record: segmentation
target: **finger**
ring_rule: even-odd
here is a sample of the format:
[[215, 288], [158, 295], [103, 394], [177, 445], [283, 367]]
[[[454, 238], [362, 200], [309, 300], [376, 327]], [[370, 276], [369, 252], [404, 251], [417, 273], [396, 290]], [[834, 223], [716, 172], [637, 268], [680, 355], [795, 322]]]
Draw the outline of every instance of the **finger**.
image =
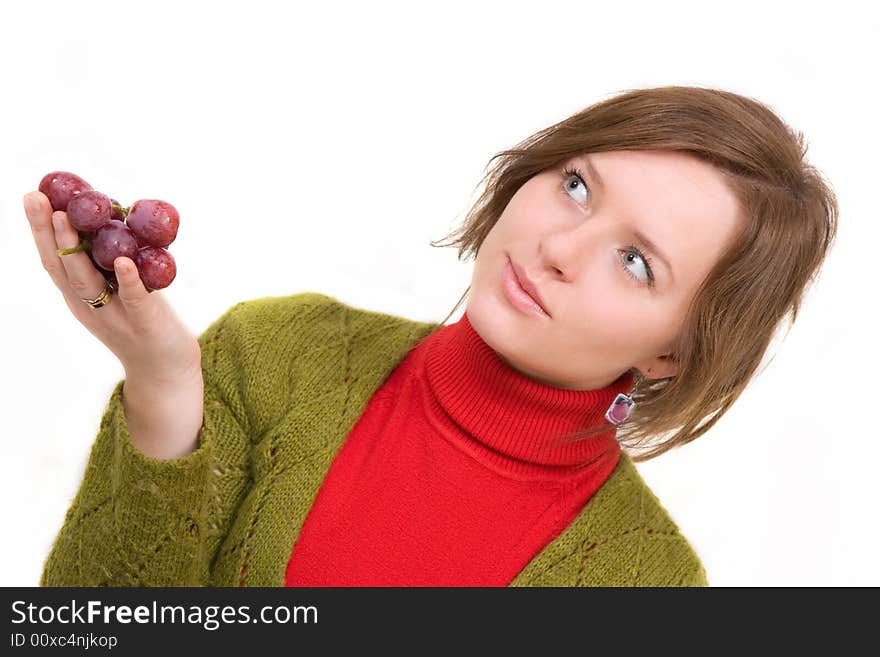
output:
[[[66, 273], [67, 283], [78, 298], [94, 299], [104, 290], [106, 283], [105, 276], [96, 269], [85, 250], [74, 253], [58, 256]], [[80, 243], [80, 238], [75, 228], [69, 223], [66, 213], [61, 211], [55, 211], [52, 216], [52, 223], [54, 227], [56, 244], [59, 249], [67, 249], [77, 247]]]
[[47, 197], [40, 192], [32, 192], [25, 195], [23, 200], [30, 227], [44, 268], [58, 287], [63, 290], [65, 283], [65, 273], [56, 250], [58, 248], [55, 240], [54, 229], [51, 222], [52, 209]]
[[23, 198], [24, 207], [39, 254], [43, 266], [56, 286], [62, 293], [71, 311], [79, 318], [86, 318], [80, 307], [84, 305], [69, 284], [65, 268], [57, 251], [58, 247], [52, 222], [52, 208], [48, 198], [42, 193], [38, 191], [27, 193]]
[[141, 280], [136, 266], [133, 260], [123, 255], [114, 259], [114, 268], [118, 284], [117, 295], [122, 302], [127, 311], [137, 319], [146, 320], [151, 300], [150, 295]]

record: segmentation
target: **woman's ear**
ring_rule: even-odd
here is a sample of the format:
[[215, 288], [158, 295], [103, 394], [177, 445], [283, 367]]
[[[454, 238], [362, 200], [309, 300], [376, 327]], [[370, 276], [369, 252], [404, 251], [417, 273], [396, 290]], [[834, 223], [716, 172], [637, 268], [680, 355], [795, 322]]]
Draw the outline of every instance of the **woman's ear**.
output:
[[678, 363], [673, 354], [665, 354], [649, 360], [635, 366], [644, 377], [648, 379], [668, 378], [677, 375], [679, 368]]

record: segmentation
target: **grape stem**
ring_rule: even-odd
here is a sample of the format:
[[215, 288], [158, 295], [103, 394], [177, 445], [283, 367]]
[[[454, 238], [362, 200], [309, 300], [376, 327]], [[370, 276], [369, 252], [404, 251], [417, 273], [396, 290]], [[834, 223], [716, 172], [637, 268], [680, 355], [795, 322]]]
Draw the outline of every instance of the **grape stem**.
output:
[[79, 244], [75, 247], [62, 249], [57, 249], [56, 253], [60, 256], [68, 255], [82, 251], [91, 251], [91, 239], [87, 237], [81, 240]]
[[126, 208], [116, 204], [111, 204], [111, 209], [120, 210], [123, 214], [124, 218], [126, 218], [129, 213], [129, 208]]

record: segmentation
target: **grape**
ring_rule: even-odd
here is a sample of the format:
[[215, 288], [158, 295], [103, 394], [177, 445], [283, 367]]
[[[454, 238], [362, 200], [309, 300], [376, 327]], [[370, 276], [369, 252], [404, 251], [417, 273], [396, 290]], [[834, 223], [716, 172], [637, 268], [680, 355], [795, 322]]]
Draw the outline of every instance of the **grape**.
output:
[[81, 231], [92, 231], [96, 230], [111, 220], [110, 198], [104, 194], [95, 190], [86, 190], [71, 199], [67, 207], [67, 217], [72, 226]]
[[109, 271], [113, 271], [113, 264], [116, 257], [124, 256], [134, 260], [138, 250], [136, 239], [125, 223], [115, 220], [111, 220], [93, 232], [91, 250], [93, 260], [102, 268]]
[[[125, 215], [123, 211], [119, 209], [113, 208], [111, 210], [111, 218], [120, 221], [125, 221]], [[121, 206], [121, 204], [116, 199], [110, 198], [112, 205]]]
[[135, 234], [135, 237], [138, 245], [138, 249], [144, 248], [145, 247], [152, 246], [151, 244], [139, 238], [137, 234]]
[[151, 291], [167, 287], [174, 279], [176, 275], [176, 263], [171, 253], [160, 247], [148, 246], [138, 250], [135, 258], [135, 262], [141, 279], [147, 290]]
[[90, 260], [93, 265], [103, 276], [108, 283], [111, 283], [114, 289], [118, 289], [119, 287], [115, 271], [109, 271], [100, 266], [94, 259], [91, 250], [86, 251]]
[[177, 275], [176, 264], [172, 254], [164, 248], [176, 239], [179, 224], [179, 214], [172, 204], [156, 199], [141, 199], [127, 209], [114, 198], [96, 190], [79, 176], [65, 171], [55, 171], [43, 176], [38, 189], [48, 197], [54, 211], [62, 210], [67, 212], [68, 220], [77, 231], [80, 241], [78, 246], [56, 251], [62, 256], [84, 250], [95, 267], [109, 284], [118, 290], [118, 283], [113, 266], [116, 258], [127, 257], [135, 262], [141, 280], [148, 292], [168, 287]]
[[77, 195], [93, 188], [86, 181], [73, 173], [62, 171], [55, 171], [45, 175], [40, 182], [38, 189], [49, 198], [53, 211], [66, 211], [69, 201]]
[[165, 247], [172, 243], [176, 237], [179, 225], [179, 214], [173, 205], [164, 201], [153, 199], [142, 199], [137, 201], [131, 206], [126, 222], [128, 226], [135, 235], [139, 244], [157, 247]]

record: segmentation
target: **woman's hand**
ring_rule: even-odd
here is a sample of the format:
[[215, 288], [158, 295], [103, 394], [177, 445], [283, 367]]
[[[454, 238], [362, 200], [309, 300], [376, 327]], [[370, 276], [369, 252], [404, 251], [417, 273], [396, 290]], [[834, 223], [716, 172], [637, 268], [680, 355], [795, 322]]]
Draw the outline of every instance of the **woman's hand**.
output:
[[43, 266], [62, 294], [72, 314], [119, 359], [127, 375], [158, 383], [175, 383], [201, 378], [201, 353], [198, 340], [179, 319], [160, 291], [148, 292], [140, 279], [135, 263], [127, 257], [118, 257], [114, 263], [118, 287], [104, 307], [93, 308], [80, 299], [95, 299], [105, 288], [105, 276], [95, 267], [85, 250], [59, 257], [57, 250], [75, 247], [80, 243], [79, 233], [67, 220], [66, 211], [53, 211], [48, 198], [38, 190], [23, 196], [25, 210]]

